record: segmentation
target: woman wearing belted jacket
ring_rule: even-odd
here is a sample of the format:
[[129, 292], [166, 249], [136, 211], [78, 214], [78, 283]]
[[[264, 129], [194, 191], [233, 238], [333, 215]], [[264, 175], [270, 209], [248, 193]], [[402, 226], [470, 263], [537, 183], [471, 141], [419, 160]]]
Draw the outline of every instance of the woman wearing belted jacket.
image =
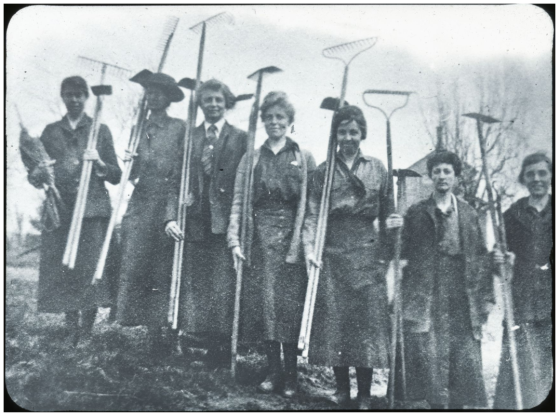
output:
[[[241, 340], [248, 342], [265, 342], [268, 362], [268, 373], [266, 378], [258, 387], [259, 392], [268, 393], [280, 390], [284, 381], [282, 395], [289, 398], [295, 395], [297, 388], [297, 343], [307, 283], [307, 278], [301, 243], [301, 234], [305, 211], [307, 191], [307, 180], [315, 168], [315, 162], [311, 154], [286, 135], [294, 120], [295, 111], [284, 92], [270, 92], [265, 98], [261, 107], [261, 118], [264, 123], [268, 138], [256, 153], [253, 164], [253, 205], [251, 214], [253, 237], [252, 259], [253, 273], [244, 283], [241, 304]], [[228, 231], [228, 245], [232, 250], [235, 265], [244, 257], [240, 250], [240, 229], [242, 209], [244, 179], [246, 175], [245, 156], [240, 162], [235, 183], [235, 190]], [[281, 347], [284, 355], [284, 372], [281, 361]]]

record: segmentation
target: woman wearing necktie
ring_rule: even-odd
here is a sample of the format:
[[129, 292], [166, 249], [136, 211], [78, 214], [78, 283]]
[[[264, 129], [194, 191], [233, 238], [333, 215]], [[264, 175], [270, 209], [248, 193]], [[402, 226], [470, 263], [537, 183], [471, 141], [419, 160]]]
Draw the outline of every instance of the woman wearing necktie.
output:
[[[390, 197], [387, 193], [387, 171], [380, 160], [363, 154], [360, 148], [361, 141], [367, 138], [367, 124], [361, 109], [355, 106], [345, 106], [337, 112], [333, 123], [338, 145], [323, 256], [323, 265], [319, 267], [314, 256], [314, 245], [326, 166], [322, 163], [313, 175], [303, 237], [307, 262], [321, 268], [309, 348], [309, 363], [333, 367], [336, 380], [336, 391], [331, 400], [345, 410], [349, 408], [350, 396], [349, 367], [355, 367], [358, 387], [358, 409], [370, 409], [373, 368], [380, 369], [387, 368], [389, 359], [389, 323], [386, 278], [387, 264], [390, 257], [390, 247], [386, 237], [386, 228], [393, 228], [402, 225], [402, 218], [394, 215], [386, 220]], [[374, 225], [375, 219], [379, 220], [379, 234]]]
[[165, 232], [175, 240], [186, 239], [185, 251], [184, 278], [181, 282], [179, 327], [186, 338], [182, 339], [185, 345], [207, 348], [206, 362], [209, 367], [230, 367], [230, 343], [235, 292], [235, 276], [226, 239], [226, 234], [233, 195], [235, 175], [239, 162], [246, 151], [247, 139], [246, 133], [229, 124], [225, 118], [225, 112], [235, 106], [235, 97], [226, 84], [212, 78], [201, 85], [196, 94], [197, 102], [204, 114], [204, 122], [194, 130], [188, 202], [185, 237], [181, 232], [176, 221], [180, 178], [175, 181], [176, 189], [168, 201]]
[[[260, 392], [270, 393], [281, 389], [284, 382], [282, 395], [289, 398], [297, 393], [297, 343], [307, 283], [307, 278], [301, 243], [301, 232], [305, 213], [308, 179], [315, 168], [315, 162], [311, 154], [286, 135], [294, 120], [295, 111], [284, 92], [270, 92], [264, 99], [260, 109], [268, 138], [255, 154], [253, 161], [253, 195], [251, 213], [253, 237], [251, 260], [252, 273], [244, 282], [241, 300], [241, 340], [247, 342], [264, 342], [268, 361], [268, 371], [266, 379], [257, 387]], [[244, 157], [240, 163], [235, 182], [235, 191], [228, 232], [228, 241], [236, 265], [244, 257], [239, 247], [244, 182], [246, 166]], [[281, 361], [281, 349], [284, 356], [284, 368]]]
[[410, 207], [404, 219], [402, 258], [409, 261], [403, 272], [402, 290], [403, 294], [404, 350], [407, 401], [427, 401], [432, 409], [461, 409], [465, 406], [474, 407], [486, 407], [487, 401], [482, 369], [481, 346], [482, 329], [494, 302], [493, 278], [491, 272], [492, 259], [486, 248], [477, 212], [464, 201], [456, 197], [452, 192], [461, 173], [461, 162], [456, 154], [444, 150], [433, 155], [427, 160], [427, 167], [434, 189], [432, 196]]
[[180, 102], [185, 96], [172, 77], [162, 73], [155, 73], [141, 83], [146, 91], [147, 105], [150, 111], [149, 119], [145, 123], [145, 136], [140, 139], [136, 156], [126, 155], [126, 158], [135, 158], [130, 179], [135, 186], [122, 222], [122, 259], [118, 297], [117, 321], [124, 326], [133, 326], [144, 325], [148, 327], [151, 353], [160, 355], [170, 352], [170, 339], [165, 339], [161, 331], [167, 323], [167, 312], [170, 288], [173, 248], [173, 241], [166, 236], [163, 230], [165, 222], [165, 212], [170, 186], [170, 181], [181, 152], [185, 134], [185, 125], [183, 121], [168, 116], [166, 110], [172, 102]]

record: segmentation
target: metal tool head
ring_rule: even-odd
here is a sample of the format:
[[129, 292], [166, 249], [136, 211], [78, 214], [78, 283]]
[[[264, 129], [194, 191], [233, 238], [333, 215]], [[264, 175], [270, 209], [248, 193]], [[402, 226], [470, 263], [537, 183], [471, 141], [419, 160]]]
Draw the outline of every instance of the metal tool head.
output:
[[[387, 119], [390, 119], [393, 114], [398, 110], [404, 108], [408, 103], [410, 95], [414, 94], [414, 91], [408, 91], [386, 90], [369, 89], [363, 92], [362, 97], [365, 104], [369, 107], [375, 108], [384, 114]], [[405, 102], [400, 106], [395, 107], [390, 111], [385, 109], [380, 105], [375, 105], [368, 102], [367, 97], [370, 96], [376, 96], [374, 95], [393, 96], [400, 96], [405, 98]], [[384, 107], [390, 107], [389, 105]]]
[[91, 86], [92, 93], [96, 96], [107, 95], [112, 95], [112, 86], [110, 85], [100, 85], [96, 86]]
[[396, 177], [400, 178], [409, 177], [422, 177], [421, 174], [420, 174], [413, 170], [409, 169], [394, 169], [393, 172], [393, 176]]
[[162, 35], [157, 45], [157, 49], [160, 51], [164, 51], [169, 40], [170, 36], [174, 35], [179, 22], [179, 18], [172, 16], [168, 17], [163, 30]]
[[372, 89], [364, 91], [363, 95], [370, 94], [393, 95], [409, 95], [415, 93], [414, 91], [406, 91], [386, 90], [379, 90]]
[[131, 71], [131, 70], [112, 64], [106, 62], [93, 59], [83, 56], [78, 56], [78, 59], [88, 65], [92, 71], [99, 72], [104, 71], [108, 74], [118, 77], [128, 75]]
[[489, 116], [484, 115], [479, 113], [466, 113], [468, 114], [464, 114], [461, 116], [472, 118], [483, 123], [489, 123], [489, 124], [501, 122], [501, 121]]
[[374, 46], [377, 40], [377, 37], [372, 37], [350, 42], [341, 44], [330, 47], [323, 50], [322, 53], [326, 58], [335, 59], [341, 60], [347, 65], [358, 55]]
[[196, 89], [196, 80], [187, 77], [182, 79], [177, 83], [179, 86], [187, 89], [193, 91]]
[[273, 66], [267, 66], [269, 67], [264, 67], [260, 69], [248, 76], [248, 79], [255, 80], [253, 81], [258, 81], [259, 75], [261, 72], [263, 75], [263, 79], [265, 75], [273, 74], [274, 73], [281, 72], [282, 70], [277, 67]]
[[254, 94], [243, 94], [235, 97], [235, 102], [243, 101], [248, 100], [254, 97]]
[[222, 23], [233, 24], [234, 22], [233, 14], [232, 16], [229, 12], [222, 12], [211, 17], [189, 28], [196, 33], [201, 34], [204, 23], [206, 23], [206, 27], [213, 26]]
[[149, 70], [145, 69], [134, 75], [131, 79], [130, 77], [130, 81], [143, 85], [153, 74], [154, 73]]
[[[321, 109], [332, 110], [330, 111], [335, 111], [339, 109], [339, 103], [340, 99], [338, 98], [330, 97], [326, 97], [322, 102], [320, 106]], [[346, 101], [344, 101], [344, 105], [340, 107], [348, 106], [350, 104]]]

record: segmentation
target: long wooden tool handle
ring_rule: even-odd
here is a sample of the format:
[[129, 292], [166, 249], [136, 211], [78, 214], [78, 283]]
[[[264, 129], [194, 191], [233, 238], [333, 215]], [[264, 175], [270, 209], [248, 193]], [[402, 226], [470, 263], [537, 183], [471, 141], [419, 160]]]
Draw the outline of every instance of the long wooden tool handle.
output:
[[[250, 251], [251, 239], [248, 235], [248, 227], [249, 217], [252, 217], [251, 199], [253, 179], [253, 168], [254, 146], [258, 119], [258, 115], [263, 77], [263, 72], [261, 71], [258, 76], [257, 87], [253, 106], [250, 117], [247, 145], [246, 160], [243, 195], [243, 203], [241, 217], [241, 225], [240, 248], [242, 252], [247, 256]], [[232, 328], [231, 363], [231, 374], [232, 378], [236, 378], [237, 353], [237, 349], [239, 330], [239, 316], [241, 297], [243, 274], [243, 264], [240, 259], [236, 279], [236, 291], [234, 303], [234, 318]]]
[[[93, 284], [102, 278], [107, 259], [113, 233], [118, 217], [120, 208], [124, 200], [124, 197], [134, 162], [132, 158], [131, 160], [125, 161], [120, 181], [118, 195], [116, 204], [113, 209], [108, 227], [106, 233], [105, 238], [92, 283]], [[131, 136], [128, 149], [129, 153], [133, 156], [136, 152], [141, 138], [144, 132], [144, 120], [146, 115], [145, 98], [141, 101], [138, 119], [138, 123], [133, 127], [134, 135]]]
[[[522, 410], [523, 406], [517, 352], [517, 348], [514, 330], [515, 325], [513, 311], [513, 304], [511, 294], [510, 284], [507, 279], [507, 275], [505, 265], [501, 264], [499, 269], [504, 303], [504, 315], [506, 319], [507, 333], [506, 333], [509, 343], [512, 371], [516, 405], [517, 409]], [[496, 210], [490, 176], [488, 171], [486, 151], [482, 130], [482, 122], [477, 118], [477, 131], [479, 142], [482, 162], [482, 166], [488, 198], [492, 221], [494, 234], [502, 253], [506, 255], [507, 247], [505, 239], [505, 228], [500, 240], [500, 227], [498, 224], [498, 214]]]
[[[336, 133], [334, 129], [334, 122], [335, 112], [332, 118], [325, 173], [323, 188], [321, 196], [321, 202], [315, 236], [314, 251], [315, 260], [321, 264], [325, 241], [331, 193], [334, 176], [336, 160]], [[312, 265], [309, 272], [308, 285], [308, 294], [311, 290], [311, 295], [306, 294], [306, 299], [303, 312], [299, 339], [298, 340], [298, 349], [303, 350], [302, 357], [308, 357], [314, 311], [320, 273], [319, 269]], [[349, 64], [345, 65], [340, 98], [337, 104], [337, 110], [343, 106], [345, 98], [348, 79]]]

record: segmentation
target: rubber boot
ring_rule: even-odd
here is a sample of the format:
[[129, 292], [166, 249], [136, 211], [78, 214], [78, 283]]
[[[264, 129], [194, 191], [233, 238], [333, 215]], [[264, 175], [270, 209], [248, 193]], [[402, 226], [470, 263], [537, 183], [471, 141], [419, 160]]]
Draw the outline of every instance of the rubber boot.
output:
[[262, 393], [271, 393], [275, 391], [280, 387], [282, 379], [282, 369], [280, 347], [280, 343], [275, 341], [266, 341], [266, 351], [268, 362], [268, 371], [266, 379], [258, 386], [257, 390]]
[[283, 343], [283, 344], [285, 379], [284, 390], [283, 388], [282, 396], [286, 398], [292, 398], [296, 396], [297, 390], [297, 344], [291, 343]]
[[365, 368], [357, 367], [356, 370], [358, 390], [358, 410], [369, 410], [371, 407], [371, 390], [372, 376], [373, 370], [370, 368]]
[[73, 347], [77, 345], [79, 338], [79, 311], [70, 311], [65, 313], [65, 320], [67, 331], [67, 344]]
[[332, 401], [339, 406], [342, 407], [348, 406], [350, 401], [350, 390], [349, 371], [349, 367], [333, 367], [333, 369], [336, 381], [336, 391], [332, 397]]

